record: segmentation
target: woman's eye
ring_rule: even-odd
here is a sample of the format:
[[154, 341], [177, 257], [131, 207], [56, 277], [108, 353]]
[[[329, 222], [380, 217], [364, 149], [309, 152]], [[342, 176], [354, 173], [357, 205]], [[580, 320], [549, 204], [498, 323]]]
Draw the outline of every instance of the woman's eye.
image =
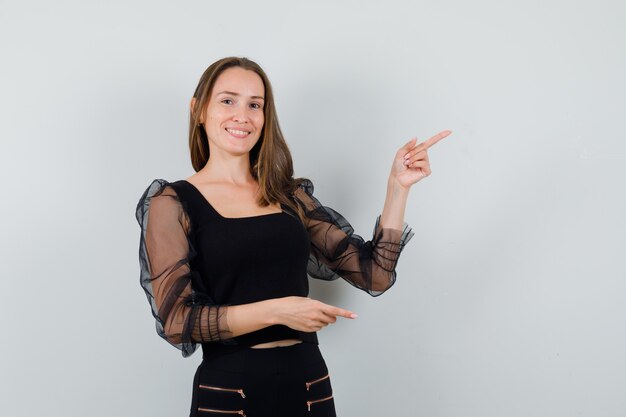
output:
[[[222, 103], [227, 102], [232, 102], [232, 100], [230, 99], [224, 99], [223, 98]], [[224, 103], [227, 104], [231, 104], [229, 103]]]
[[260, 104], [258, 103], [253, 103], [250, 105], [254, 107], [252, 108], [258, 109], [262, 108]]

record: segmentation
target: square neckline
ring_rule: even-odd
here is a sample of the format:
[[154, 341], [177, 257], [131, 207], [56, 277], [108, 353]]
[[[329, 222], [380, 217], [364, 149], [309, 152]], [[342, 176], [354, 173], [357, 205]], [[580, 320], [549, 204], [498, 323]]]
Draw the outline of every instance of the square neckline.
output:
[[220, 218], [226, 220], [232, 220], [253, 219], [263, 217], [271, 216], [280, 215], [285, 213], [284, 208], [282, 203], [279, 203], [281, 207], [281, 211], [272, 213], [251, 216], [239, 217], [226, 217], [219, 213], [208, 200], [195, 185], [185, 179], [180, 180], [187, 184], [190, 188], [194, 190], [205, 204]]

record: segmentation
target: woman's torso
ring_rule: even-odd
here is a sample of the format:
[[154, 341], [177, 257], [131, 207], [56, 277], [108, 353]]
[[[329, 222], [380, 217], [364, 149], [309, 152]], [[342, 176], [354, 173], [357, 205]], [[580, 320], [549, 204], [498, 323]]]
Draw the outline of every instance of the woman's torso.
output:
[[[308, 279], [306, 272], [310, 244], [307, 233], [298, 217], [281, 206], [254, 207], [249, 200], [238, 205], [232, 203], [236, 197], [230, 196], [218, 202], [219, 194], [211, 195], [205, 187], [192, 178], [176, 182], [188, 205], [197, 253], [196, 267], [201, 271], [201, 282], [197, 282], [199, 289], [211, 295], [217, 304], [242, 304], [290, 295], [308, 296]], [[253, 348], [267, 348], [291, 345], [302, 342], [301, 338], [294, 336], [249, 345]], [[241, 335], [240, 340], [251, 340], [255, 334]]]

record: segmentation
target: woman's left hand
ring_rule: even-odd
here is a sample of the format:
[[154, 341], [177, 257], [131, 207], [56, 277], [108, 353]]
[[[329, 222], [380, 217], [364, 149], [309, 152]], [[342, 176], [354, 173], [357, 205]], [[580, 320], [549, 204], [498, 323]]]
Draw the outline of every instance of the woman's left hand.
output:
[[448, 130], [444, 130], [427, 140], [415, 145], [417, 138], [413, 138], [398, 151], [395, 156], [390, 175], [390, 179], [395, 180], [402, 187], [407, 188], [427, 176], [431, 174], [431, 171], [427, 152], [430, 147], [439, 141], [451, 134], [452, 132]]

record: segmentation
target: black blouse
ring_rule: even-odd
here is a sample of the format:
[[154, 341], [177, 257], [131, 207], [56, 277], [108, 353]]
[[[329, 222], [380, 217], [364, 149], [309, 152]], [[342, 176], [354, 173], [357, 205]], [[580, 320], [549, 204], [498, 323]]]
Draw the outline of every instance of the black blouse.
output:
[[137, 205], [136, 217], [141, 229], [139, 252], [140, 281], [150, 303], [158, 334], [181, 351], [184, 357], [191, 355], [200, 343], [206, 351], [216, 344], [249, 346], [274, 340], [293, 338], [317, 344], [316, 332], [300, 332], [283, 325], [274, 325], [233, 338], [227, 324], [228, 306], [294, 295], [306, 297], [309, 291], [307, 275], [317, 279], [330, 280], [341, 278], [373, 296], [378, 296], [391, 287], [396, 279], [395, 267], [402, 249], [414, 234], [405, 221], [402, 230], [382, 228], [379, 215], [376, 220], [372, 240], [366, 241], [356, 233], [343, 216], [331, 208], [321, 205], [313, 194], [313, 183], [308, 180], [303, 181], [292, 195], [293, 200], [304, 209], [306, 220], [305, 224], [284, 205], [281, 212], [248, 217], [228, 218], [221, 216], [210, 204], [195, 186], [185, 180], [171, 182], [157, 178], [146, 188]]

